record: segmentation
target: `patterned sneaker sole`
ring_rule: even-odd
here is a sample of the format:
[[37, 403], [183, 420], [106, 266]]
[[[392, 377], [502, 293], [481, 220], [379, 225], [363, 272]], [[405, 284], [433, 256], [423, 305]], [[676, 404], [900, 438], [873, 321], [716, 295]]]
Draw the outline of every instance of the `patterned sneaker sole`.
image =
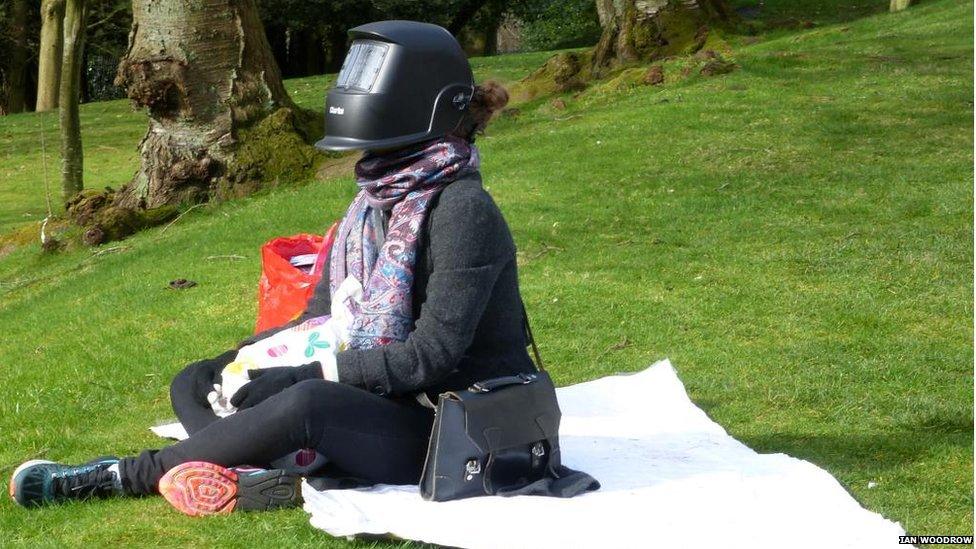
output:
[[11, 498], [19, 504], [24, 505], [19, 491], [21, 487], [18, 477], [21, 472], [32, 466], [40, 464], [49, 464], [54, 462], [47, 460], [36, 459], [27, 461], [16, 468], [11, 475], [8, 487], [8, 492]]
[[296, 507], [301, 503], [299, 487], [300, 477], [278, 470], [249, 469], [237, 471], [207, 462], [188, 462], [173, 468], [163, 476], [159, 483], [158, 489], [165, 499], [179, 511], [190, 516], [201, 516], [230, 513], [234, 511], [249, 511]]

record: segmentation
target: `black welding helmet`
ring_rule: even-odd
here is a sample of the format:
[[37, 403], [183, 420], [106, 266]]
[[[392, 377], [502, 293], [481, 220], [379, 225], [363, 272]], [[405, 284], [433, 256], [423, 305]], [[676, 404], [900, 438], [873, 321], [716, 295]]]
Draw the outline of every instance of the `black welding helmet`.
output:
[[437, 25], [408, 21], [381, 21], [360, 26], [349, 30], [351, 45], [334, 86], [326, 95], [325, 136], [315, 146], [325, 150], [372, 150], [396, 148], [446, 135], [455, 129], [464, 116], [474, 90], [473, 76], [468, 60], [456, 39], [445, 29]]

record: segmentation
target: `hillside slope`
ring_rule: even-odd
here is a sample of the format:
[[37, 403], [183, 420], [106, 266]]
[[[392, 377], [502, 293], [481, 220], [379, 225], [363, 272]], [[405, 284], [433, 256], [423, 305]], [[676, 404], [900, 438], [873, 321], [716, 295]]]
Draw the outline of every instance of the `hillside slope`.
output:
[[[911, 533], [970, 534], [973, 520], [972, 249], [973, 3], [944, 0], [924, 3], [906, 12], [845, 22], [737, 48], [738, 71], [719, 78], [694, 77], [679, 84], [588, 93], [557, 110], [546, 100], [523, 106], [521, 117], [500, 119], [481, 140], [486, 186], [502, 207], [519, 247], [522, 287], [546, 361], [559, 385], [645, 367], [655, 359], [671, 357], [694, 400], [737, 438], [762, 451], [787, 453], [823, 465], [869, 508], [902, 522]], [[192, 211], [170, 227], [154, 229], [107, 248], [42, 257], [24, 248], [0, 254], [0, 381], [6, 392], [0, 403], [0, 463], [4, 477], [22, 459], [36, 456], [72, 461], [160, 445], [144, 428], [170, 415], [166, 382], [188, 361], [220, 352], [247, 334], [254, 320], [260, 244], [272, 236], [320, 230], [342, 214], [355, 189], [349, 176]], [[148, 538], [175, 545], [285, 546], [312, 542], [346, 546], [310, 528], [302, 511], [193, 521], [173, 513], [160, 498], [22, 511], [0, 502], [0, 530], [8, 543], [74, 545], [143, 544]], [[115, 147], [101, 168], [124, 176], [133, 139], [108, 124], [89, 124], [91, 149]], [[36, 160], [28, 115], [0, 121], [0, 145], [29, 167]], [[538, 54], [477, 61], [480, 73], [523, 74], [546, 56]], [[300, 102], [321, 102], [322, 78], [289, 83]], [[184, 276], [200, 284], [184, 292], [165, 289], [168, 281]], [[117, 103], [88, 108], [111, 119]]]

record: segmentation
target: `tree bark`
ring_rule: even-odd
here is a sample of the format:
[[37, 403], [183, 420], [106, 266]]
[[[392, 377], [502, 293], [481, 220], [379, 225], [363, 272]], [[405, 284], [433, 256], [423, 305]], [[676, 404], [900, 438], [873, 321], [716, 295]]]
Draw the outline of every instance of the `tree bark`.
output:
[[39, 51], [38, 83], [37, 98], [35, 110], [41, 113], [58, 107], [58, 100], [63, 52], [63, 23], [65, 12], [65, 0], [43, 0], [41, 10], [41, 27]]
[[59, 91], [62, 175], [62, 198], [66, 202], [83, 189], [83, 154], [80, 128], [79, 107], [81, 80], [81, 71], [85, 34], [85, 19], [86, 11], [85, 0], [66, 0], [63, 36], [63, 56], [61, 70], [61, 79]]
[[304, 46], [305, 63], [303, 75], [313, 75], [324, 74], [325, 70], [325, 53], [323, 37], [321, 33], [318, 29], [312, 28], [305, 31], [303, 48]]
[[[280, 73], [262, 26], [254, 0], [197, 0], [193, 2], [162, 2], [151, 0], [133, 0], [133, 20], [128, 50], [119, 67], [116, 83], [125, 87], [134, 106], [147, 108], [150, 119], [148, 131], [141, 143], [141, 166], [131, 182], [117, 193], [115, 206], [137, 209], [205, 200], [259, 172], [260, 165], [243, 174], [235, 157], [243, 145], [242, 129], [253, 126], [280, 109], [294, 109], [282, 83]], [[295, 154], [290, 149], [275, 152], [282, 155]], [[293, 114], [283, 117], [293, 123]]]
[[12, 43], [9, 60], [6, 87], [6, 112], [11, 113], [23, 112], [26, 107], [25, 99], [26, 95], [26, 66], [29, 53], [27, 42], [28, 4], [27, 0], [13, 0], [11, 7], [10, 16], [9, 36]]
[[338, 72], [340, 69], [346, 55], [348, 36], [344, 29], [340, 29], [338, 26], [334, 26], [327, 38], [328, 43], [326, 65], [326, 71], [331, 72]]
[[484, 22], [485, 20], [483, 55], [488, 56], [492, 56], [496, 54], [498, 50], [498, 31], [502, 23], [507, 5], [506, 0], [490, 0], [485, 7]]
[[275, 59], [284, 60], [282, 72], [287, 78], [322, 74], [324, 69], [324, 47], [318, 29], [305, 27], [307, 28], [291, 29], [287, 31], [289, 38], [289, 46], [283, 55], [277, 55]]
[[452, 34], [457, 36], [465, 26], [477, 13], [488, 0], [467, 0], [461, 4], [458, 10], [448, 24], [447, 29]]
[[891, 0], [890, 5], [890, 12], [896, 12], [901, 11], [908, 8], [911, 4], [911, 0]]
[[641, 61], [649, 61], [668, 56], [695, 52], [704, 45], [710, 28], [717, 23], [729, 21], [733, 16], [725, 0], [595, 0], [603, 33], [594, 51], [593, 66], [597, 68]]

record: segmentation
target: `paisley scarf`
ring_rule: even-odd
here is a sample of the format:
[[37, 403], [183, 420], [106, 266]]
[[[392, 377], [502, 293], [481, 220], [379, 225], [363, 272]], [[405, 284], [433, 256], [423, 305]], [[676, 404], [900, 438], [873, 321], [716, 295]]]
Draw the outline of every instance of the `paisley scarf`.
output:
[[[362, 298], [346, 302], [353, 316], [350, 332], [350, 347], [358, 349], [367, 349], [397, 341], [405, 341], [414, 326], [412, 293], [419, 234], [426, 220], [431, 202], [445, 186], [467, 172], [479, 169], [478, 150], [464, 139], [449, 136], [380, 155], [368, 152], [356, 163], [355, 172], [360, 191], [354, 199], [340, 225], [332, 252], [329, 278], [332, 295], [348, 276], [354, 276], [363, 286]], [[377, 235], [380, 230], [374, 208], [387, 213], [389, 218], [385, 241], [378, 247]]]

